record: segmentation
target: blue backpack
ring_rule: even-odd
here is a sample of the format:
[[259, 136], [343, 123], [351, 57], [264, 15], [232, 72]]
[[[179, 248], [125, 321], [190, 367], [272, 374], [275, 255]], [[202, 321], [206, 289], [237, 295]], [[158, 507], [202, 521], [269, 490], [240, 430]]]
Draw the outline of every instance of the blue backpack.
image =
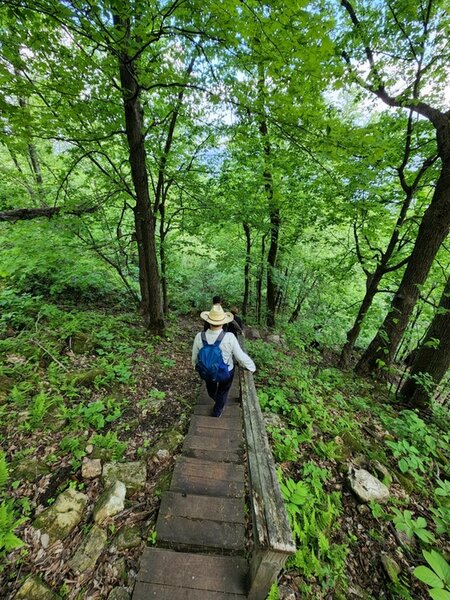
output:
[[201, 335], [203, 346], [199, 351], [195, 368], [203, 380], [211, 382], [220, 382], [227, 381], [230, 377], [230, 373], [228, 367], [223, 359], [222, 353], [219, 346], [225, 334], [223, 330], [213, 344], [208, 344], [205, 332], [202, 332]]

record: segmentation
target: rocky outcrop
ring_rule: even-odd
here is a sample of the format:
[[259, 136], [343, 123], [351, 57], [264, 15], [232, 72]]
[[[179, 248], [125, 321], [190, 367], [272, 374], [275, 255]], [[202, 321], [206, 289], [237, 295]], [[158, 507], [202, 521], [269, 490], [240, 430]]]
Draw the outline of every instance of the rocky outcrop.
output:
[[88, 496], [70, 488], [60, 494], [53, 505], [43, 511], [34, 521], [33, 526], [49, 536], [50, 543], [59, 540], [65, 539], [79, 523], [83, 517], [88, 501]]

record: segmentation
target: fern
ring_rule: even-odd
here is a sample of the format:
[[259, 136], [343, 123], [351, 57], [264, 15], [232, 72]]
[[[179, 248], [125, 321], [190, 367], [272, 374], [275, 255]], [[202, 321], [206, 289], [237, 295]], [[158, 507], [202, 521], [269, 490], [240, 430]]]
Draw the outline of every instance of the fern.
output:
[[38, 395], [34, 397], [33, 401], [30, 408], [29, 418], [29, 422], [31, 429], [35, 429], [41, 426], [43, 419], [50, 408], [54, 404], [54, 400], [48, 397], [44, 391], [41, 391]]
[[8, 502], [4, 501], [0, 504], [0, 556], [14, 549], [22, 547], [24, 543], [20, 538], [16, 536], [14, 532], [26, 519], [24, 517], [17, 519], [16, 514], [11, 501]]
[[0, 490], [5, 486], [8, 479], [9, 475], [8, 467], [5, 454], [1, 449], [0, 451]]

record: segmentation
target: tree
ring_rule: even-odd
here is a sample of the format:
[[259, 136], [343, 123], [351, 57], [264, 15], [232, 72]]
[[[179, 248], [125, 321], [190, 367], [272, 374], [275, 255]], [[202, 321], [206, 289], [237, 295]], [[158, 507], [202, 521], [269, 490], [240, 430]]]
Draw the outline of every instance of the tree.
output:
[[[439, 69], [447, 70], [449, 58], [449, 51], [444, 32], [449, 30], [449, 16], [440, 2], [429, 0], [421, 6], [418, 15], [410, 11], [407, 4], [400, 2], [389, 3], [382, 15], [378, 8], [372, 10], [366, 9], [364, 23], [360, 20], [352, 3], [346, 0], [340, 1], [350, 18], [352, 29], [354, 57], [345, 48], [342, 53], [353, 81], [391, 107], [398, 107], [412, 111], [429, 120], [435, 130], [437, 151], [440, 161], [440, 171], [432, 199], [420, 223], [416, 240], [401, 282], [382, 325], [358, 363], [357, 370], [362, 373], [378, 370], [391, 364], [420, 293], [420, 287], [425, 281], [437, 252], [448, 234], [450, 227], [450, 112], [440, 108], [433, 89], [426, 90], [424, 78], [428, 76], [428, 85], [432, 88], [432, 82], [440, 82]], [[364, 58], [368, 67], [366, 77], [362, 76], [356, 71]], [[382, 36], [375, 33], [374, 26], [383, 23], [385, 28]], [[393, 91], [398, 81], [405, 82], [402, 91]], [[375, 46], [371, 38], [371, 31], [380, 46]], [[381, 56], [393, 57], [383, 62]], [[401, 63], [394, 58], [402, 54]], [[401, 69], [397, 77], [392, 72]], [[430, 101], [423, 100], [429, 95]]]
[[401, 388], [400, 393], [402, 400], [412, 408], [428, 409], [433, 392], [447, 372], [450, 366], [450, 276], [447, 281], [434, 317], [429, 327], [423, 342], [415, 354], [414, 360], [410, 370], [408, 379]]
[[[408, 243], [408, 234], [403, 232], [407, 220], [411, 221], [410, 209], [420, 184], [429, 167], [435, 162], [437, 156], [431, 156], [424, 159], [413, 147], [414, 121], [413, 122], [414, 112], [410, 111], [407, 119], [403, 154], [400, 165], [395, 169], [398, 177], [398, 183], [403, 194], [403, 198], [400, 202], [394, 190], [389, 189], [386, 193], [393, 197], [389, 199], [382, 198], [383, 203], [391, 214], [400, 207], [385, 249], [381, 249], [381, 242], [374, 246], [368, 241], [369, 249], [375, 261], [375, 267], [371, 269], [366, 266], [369, 261], [363, 255], [356, 220], [353, 225], [356, 251], [359, 262], [366, 276], [366, 290], [353, 325], [347, 333], [347, 340], [342, 350], [340, 360], [341, 366], [347, 366], [356, 341], [359, 335], [364, 320], [379, 289], [380, 283], [386, 274], [398, 270], [408, 262], [409, 256], [401, 258], [396, 258]], [[416, 202], [414, 214], [415, 218], [419, 217], [417, 203], [420, 209], [420, 203]], [[420, 148], [424, 145], [424, 141], [419, 137], [416, 141]], [[414, 170], [410, 164], [417, 165], [422, 160], [422, 164]], [[389, 122], [385, 124], [392, 133], [392, 126]]]

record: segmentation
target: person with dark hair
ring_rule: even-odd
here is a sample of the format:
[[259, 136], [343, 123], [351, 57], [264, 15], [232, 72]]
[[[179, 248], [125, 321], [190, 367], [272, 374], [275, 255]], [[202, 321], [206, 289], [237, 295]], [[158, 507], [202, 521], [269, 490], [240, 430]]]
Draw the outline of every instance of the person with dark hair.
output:
[[206, 332], [200, 332], [195, 336], [192, 352], [192, 363], [195, 368], [197, 364], [197, 360], [200, 350], [206, 345], [218, 345], [222, 356], [223, 363], [227, 366], [229, 376], [227, 379], [219, 381], [209, 381], [206, 377], [205, 381], [208, 394], [214, 402], [214, 406], [212, 416], [217, 417], [221, 416], [225, 406], [232, 383], [234, 375], [234, 359], [243, 367], [252, 372], [256, 370], [253, 360], [242, 350], [236, 337], [230, 333], [225, 333], [223, 327], [226, 323], [230, 323], [233, 319], [233, 314], [224, 312], [221, 304], [217, 304], [212, 307], [210, 311], [203, 311], [200, 316], [204, 320], [209, 323], [210, 327]]
[[236, 307], [232, 307], [230, 310], [234, 318], [228, 325], [228, 331], [234, 334], [237, 338], [238, 334], [243, 334], [243, 328], [244, 328], [242, 320], [238, 315], [239, 309]]

